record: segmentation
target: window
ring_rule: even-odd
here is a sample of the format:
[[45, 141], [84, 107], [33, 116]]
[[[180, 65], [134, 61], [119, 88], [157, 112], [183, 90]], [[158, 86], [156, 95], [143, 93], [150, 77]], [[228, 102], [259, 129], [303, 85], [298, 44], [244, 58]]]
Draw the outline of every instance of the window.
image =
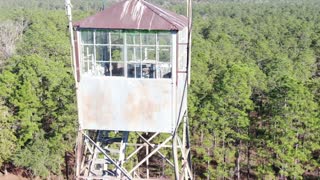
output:
[[172, 36], [170, 32], [144, 31], [128, 31], [114, 30], [110, 31], [102, 30], [81, 30], [81, 48], [82, 56], [81, 61], [82, 73], [97, 76], [116, 76], [132, 78], [146, 78], [151, 79], [158, 78], [171, 78], [172, 64]]

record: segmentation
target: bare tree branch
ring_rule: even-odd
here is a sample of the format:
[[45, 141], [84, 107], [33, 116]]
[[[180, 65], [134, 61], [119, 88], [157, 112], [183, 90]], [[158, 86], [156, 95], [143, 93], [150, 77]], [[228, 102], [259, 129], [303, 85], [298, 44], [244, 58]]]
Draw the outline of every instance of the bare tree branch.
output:
[[21, 18], [21, 19], [17, 21], [13, 21], [9, 20], [9, 21], [0, 22], [0, 67], [3, 62], [14, 54], [16, 48], [16, 44], [18, 40], [22, 37], [24, 29], [27, 27], [27, 21], [23, 18]]

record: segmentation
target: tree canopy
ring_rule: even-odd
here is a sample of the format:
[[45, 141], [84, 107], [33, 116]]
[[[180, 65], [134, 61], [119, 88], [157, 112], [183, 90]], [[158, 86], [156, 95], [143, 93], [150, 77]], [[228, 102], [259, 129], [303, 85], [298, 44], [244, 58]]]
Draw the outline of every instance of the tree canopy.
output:
[[[319, 178], [320, 154], [320, 116], [319, 112], [320, 100], [320, 1], [314, 0], [297, 1], [253, 0], [207, 0], [194, 2], [193, 20], [192, 75], [188, 102], [192, 141], [192, 160], [195, 179], [244, 179], [290, 179]], [[65, 15], [63, 0], [43, 1], [36, 0], [28, 1], [0, 1], [0, 152], [0, 171], [6, 169], [8, 165], [27, 170], [34, 176], [45, 178], [62, 173], [65, 165], [64, 158], [66, 152], [73, 152], [77, 127], [77, 118], [75, 92], [70, 59], [70, 49], [67, 22]], [[80, 19], [108, 5], [112, 2], [74, 0], [74, 19]], [[179, 0], [163, 1], [152, 1], [183, 14], [186, 6]]]

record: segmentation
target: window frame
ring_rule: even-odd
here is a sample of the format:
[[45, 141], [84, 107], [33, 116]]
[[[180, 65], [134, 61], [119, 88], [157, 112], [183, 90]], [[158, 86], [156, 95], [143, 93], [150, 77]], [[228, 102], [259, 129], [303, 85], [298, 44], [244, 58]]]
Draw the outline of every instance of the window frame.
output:
[[[89, 74], [92, 76], [101, 76], [99, 73], [98, 75], [97, 64], [101, 63], [106, 63], [106, 65], [109, 65], [109, 75], [103, 74], [102, 76], [107, 77], [118, 77], [132, 79], [173, 79], [174, 54], [174, 47], [175, 49], [173, 31], [162, 31], [154, 30], [150, 31], [144, 30], [123, 30], [101, 29], [91, 29], [87, 28], [83, 29], [81, 27], [78, 32], [80, 50], [79, 55], [80, 59], [79, 63], [81, 75]], [[86, 71], [82, 67], [84, 63], [90, 63], [90, 60], [84, 60], [85, 58], [83, 50], [85, 46], [93, 46], [93, 51], [91, 63], [92, 63], [91, 74], [89, 73], [90, 67]], [[123, 76], [113, 76], [111, 68], [113, 63], [123, 63]], [[148, 64], [154, 67], [154, 78], [143, 78], [143, 66]], [[107, 40], [107, 44], [100, 44], [96, 43], [97, 39], [96, 32], [101, 31], [105, 32], [108, 36]], [[123, 60], [119, 61], [114, 61], [112, 55], [112, 47], [118, 47], [122, 48], [121, 55]], [[99, 46], [107, 47], [108, 53], [106, 60], [104, 58], [97, 60], [97, 50]], [[89, 44], [82, 41], [82, 32], [92, 32], [93, 44]], [[169, 61], [160, 61], [160, 50], [165, 48], [169, 48]], [[136, 47], [140, 52], [139, 58], [137, 61], [136, 55], [134, 60], [128, 57], [129, 48], [135, 49]], [[144, 48], [151, 48], [154, 47], [155, 59], [153, 60], [148, 59], [147, 55], [143, 53]], [[115, 34], [119, 32], [122, 37], [123, 44], [112, 44], [112, 34]], [[142, 39], [145, 34], [154, 36], [155, 44], [143, 44], [143, 39]], [[138, 73], [134, 69], [134, 77], [129, 77], [128, 74], [129, 66], [133, 65], [135, 69], [138, 69], [136, 65], [139, 65], [140, 69], [140, 76], [136, 77]], [[128, 38], [129, 33], [130, 34], [138, 35], [139, 41], [138, 43], [129, 43]], [[167, 74], [171, 73], [170, 78], [162, 76], [160, 72], [165, 68], [165, 64], [169, 70]], [[165, 37], [167, 42], [164, 44], [159, 41], [159, 35]]]

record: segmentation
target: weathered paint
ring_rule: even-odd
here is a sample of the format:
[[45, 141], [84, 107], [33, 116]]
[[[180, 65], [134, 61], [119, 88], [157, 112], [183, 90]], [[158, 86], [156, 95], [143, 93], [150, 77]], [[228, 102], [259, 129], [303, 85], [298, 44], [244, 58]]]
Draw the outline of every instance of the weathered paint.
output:
[[79, 120], [81, 125], [84, 129], [105, 130], [133, 131], [156, 132], [172, 132], [173, 127], [172, 118], [173, 109], [172, 96], [172, 89], [173, 85], [171, 80], [161, 79], [162, 80], [144, 79], [132, 79], [112, 77], [102, 77], [82, 76], [79, 86], [79, 94], [78, 98], [79, 106]]
[[126, 0], [128, 1], [123, 1], [116, 4], [92, 16], [86, 18], [73, 24], [74, 26], [80, 28], [110, 29], [129, 29], [152, 30], [181, 30], [188, 26], [188, 20], [185, 16], [179, 15], [173, 12], [168, 11], [158, 7], [143, 0]]
[[[179, 38], [176, 33], [172, 33], [172, 72], [179, 72], [177, 73], [172, 73], [172, 79], [135, 79], [123, 77], [111, 77], [101, 76], [97, 77], [89, 75], [82, 74], [80, 79], [78, 92], [79, 114], [79, 121], [81, 129], [104, 130], [133, 131], [154, 132], [159, 132], [172, 133], [176, 126], [178, 121], [180, 122], [187, 109], [186, 63], [186, 55], [187, 49], [185, 29], [179, 32]], [[179, 51], [176, 53], [178, 47]], [[80, 59], [83, 57], [80, 55]]]
[[80, 67], [79, 54], [80, 56], [79, 51], [80, 53], [79, 49], [79, 45], [78, 38], [79, 40], [78, 35], [80, 34], [76, 31], [74, 34], [74, 43], [75, 51], [76, 65], [75, 64], [76, 71], [76, 79], [78, 83], [80, 80]]
[[[187, 64], [187, 20], [184, 16], [177, 15], [152, 5], [142, 0], [132, 0], [119, 3], [108, 9], [77, 23], [77, 27], [92, 29], [127, 29], [134, 30], [138, 29], [159, 30], [174, 30], [172, 34], [172, 79], [134, 79], [123, 77], [111, 77], [101, 76], [97, 77], [83, 74], [80, 74], [80, 79], [78, 93], [78, 104], [80, 129], [97, 130], [135, 131], [172, 133], [178, 123], [183, 118], [183, 114], [187, 109], [187, 88], [186, 84]], [[80, 51], [78, 52], [79, 62], [83, 58]], [[79, 34], [78, 35], [78, 42], [81, 42]], [[81, 69], [81, 63], [79, 63], [80, 67], [76, 67]]]
[[178, 32], [177, 55], [177, 83], [177, 91], [176, 89], [177, 97], [177, 102], [176, 106], [178, 107], [177, 110], [177, 115], [176, 119], [180, 121], [181, 123], [184, 114], [187, 110], [187, 91], [188, 87], [187, 82], [187, 28], [184, 28], [184, 29]]

